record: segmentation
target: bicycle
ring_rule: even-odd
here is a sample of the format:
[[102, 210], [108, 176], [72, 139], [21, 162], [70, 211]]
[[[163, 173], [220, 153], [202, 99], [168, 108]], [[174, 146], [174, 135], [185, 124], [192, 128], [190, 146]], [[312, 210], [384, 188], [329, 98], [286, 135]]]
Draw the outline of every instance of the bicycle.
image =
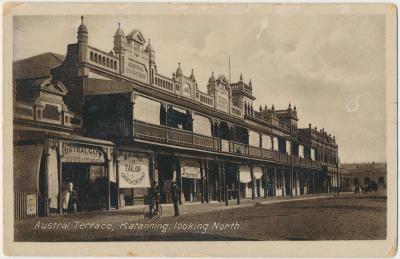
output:
[[143, 210], [144, 219], [149, 219], [160, 218], [162, 214], [162, 208], [161, 204], [157, 204], [152, 210], [152, 212], [149, 206], [146, 206]]

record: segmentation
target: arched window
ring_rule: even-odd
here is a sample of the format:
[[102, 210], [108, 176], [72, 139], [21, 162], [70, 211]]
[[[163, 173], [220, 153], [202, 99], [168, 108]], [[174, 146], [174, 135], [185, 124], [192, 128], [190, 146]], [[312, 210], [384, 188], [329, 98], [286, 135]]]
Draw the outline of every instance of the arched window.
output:
[[98, 58], [97, 54], [96, 53], [94, 56], [94, 60], [97, 64]]
[[114, 69], [117, 69], [117, 63], [118, 62], [114, 61]]
[[102, 63], [105, 67], [106, 64], [105, 57], [103, 57], [102, 59]]
[[90, 60], [93, 61], [93, 52], [90, 52]]
[[109, 67], [110, 66], [109, 59], [108, 57], [106, 61], [106, 66]]

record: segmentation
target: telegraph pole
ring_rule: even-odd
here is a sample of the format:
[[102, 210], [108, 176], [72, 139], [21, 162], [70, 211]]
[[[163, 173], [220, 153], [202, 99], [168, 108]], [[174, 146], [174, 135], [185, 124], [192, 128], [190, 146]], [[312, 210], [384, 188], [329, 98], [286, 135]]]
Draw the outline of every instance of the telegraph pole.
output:
[[290, 193], [290, 197], [293, 198], [293, 164], [292, 145], [293, 147], [292, 142], [293, 136], [292, 138], [293, 132], [293, 125], [291, 117], [291, 109], [290, 111], [290, 159], [291, 164], [290, 177], [290, 182], [291, 188]]

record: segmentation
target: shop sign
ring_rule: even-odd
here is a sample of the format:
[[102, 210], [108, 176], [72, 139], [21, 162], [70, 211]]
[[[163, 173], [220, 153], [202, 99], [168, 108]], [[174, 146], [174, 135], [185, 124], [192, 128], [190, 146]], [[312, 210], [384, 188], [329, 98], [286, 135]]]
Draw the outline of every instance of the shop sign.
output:
[[150, 187], [149, 166], [149, 156], [143, 153], [133, 152], [124, 152], [120, 154], [119, 161], [120, 161], [119, 172], [119, 188], [145, 188]]
[[181, 176], [185, 178], [200, 179], [201, 177], [199, 162], [195, 160], [189, 159], [182, 159], [181, 162]]
[[189, 167], [185, 166], [181, 168], [181, 176], [185, 178], [200, 179], [201, 177], [200, 168], [198, 167]]
[[35, 194], [31, 194], [26, 196], [27, 211], [27, 215], [35, 215], [36, 213], [36, 209], [37, 205], [36, 196]]
[[105, 162], [104, 158], [104, 154], [100, 148], [86, 146], [72, 143], [64, 143], [62, 147], [63, 154], [62, 158], [62, 162], [79, 163], [103, 163]]

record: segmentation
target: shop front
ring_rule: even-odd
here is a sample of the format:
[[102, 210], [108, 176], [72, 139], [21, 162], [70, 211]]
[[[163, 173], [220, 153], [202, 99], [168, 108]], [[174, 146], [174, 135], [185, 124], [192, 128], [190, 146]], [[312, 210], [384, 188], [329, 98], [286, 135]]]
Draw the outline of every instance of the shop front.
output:
[[[48, 174], [47, 178], [49, 206], [50, 213], [57, 213], [62, 212], [67, 213], [109, 209], [110, 205], [109, 190], [109, 177], [112, 169], [109, 165], [109, 158], [112, 151], [110, 148], [100, 146], [67, 141], [57, 141], [55, 140], [50, 142], [48, 165]], [[57, 144], [59, 148], [54, 148]]]
[[109, 141], [105, 141], [75, 136], [67, 136], [55, 133], [47, 133], [25, 130], [15, 132], [14, 159], [14, 204], [16, 218], [32, 216], [49, 216], [47, 215], [106, 209], [110, 208], [109, 183], [110, 175], [114, 173], [111, 168], [113, 143]]
[[183, 202], [192, 202], [201, 201], [203, 190], [203, 181], [202, 174], [199, 161], [192, 159], [182, 158], [180, 159], [181, 179], [181, 191], [183, 195], [181, 198]]

